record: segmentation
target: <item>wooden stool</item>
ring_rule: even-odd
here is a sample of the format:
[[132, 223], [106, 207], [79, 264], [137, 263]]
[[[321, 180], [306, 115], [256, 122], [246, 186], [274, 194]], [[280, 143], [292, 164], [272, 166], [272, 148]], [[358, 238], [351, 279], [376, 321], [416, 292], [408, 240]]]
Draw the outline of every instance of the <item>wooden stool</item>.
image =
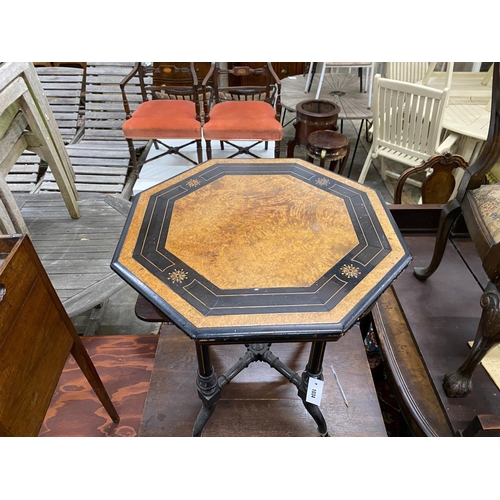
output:
[[319, 130], [308, 135], [307, 153], [310, 161], [313, 162], [315, 158], [320, 160], [320, 166], [324, 167], [326, 161], [330, 161], [329, 170], [334, 171], [337, 164], [338, 166], [338, 174], [342, 175], [343, 171], [348, 159], [350, 147], [348, 138], [342, 134], [331, 130]]

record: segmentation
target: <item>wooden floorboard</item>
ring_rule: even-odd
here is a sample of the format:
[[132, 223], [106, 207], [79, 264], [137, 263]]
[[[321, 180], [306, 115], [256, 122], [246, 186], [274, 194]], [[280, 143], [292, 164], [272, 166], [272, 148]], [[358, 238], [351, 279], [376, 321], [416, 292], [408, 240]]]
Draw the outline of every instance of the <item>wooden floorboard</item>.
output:
[[81, 337], [120, 417], [120, 424], [114, 424], [102, 406], [74, 359], [70, 356], [65, 366], [44, 421], [39, 436], [46, 437], [128, 437], [137, 435], [141, 420], [153, 366], [158, 337], [157, 335], [119, 335], [115, 336]]
[[[36, 194], [16, 194], [16, 200], [29, 230], [30, 236], [53, 285], [69, 315], [73, 316], [90, 309], [103, 301], [125, 284], [110, 268], [111, 257], [116, 247], [127, 217], [122, 211], [128, 209], [115, 204], [125, 202], [104, 195], [80, 193], [78, 205], [82, 216], [76, 220], [71, 218], [60, 193], [38, 193]], [[78, 303], [66, 302], [77, 296], [81, 299]], [[106, 286], [99, 286], [100, 283], [107, 283]], [[87, 291], [87, 297], [81, 296]]]
[[[319, 436], [316, 425], [305, 409], [297, 394], [297, 388], [265, 362], [255, 362], [236, 376], [223, 390], [215, 411], [204, 430], [203, 436], [277, 436]], [[337, 342], [331, 342], [327, 346], [323, 367], [325, 382], [321, 407], [331, 436], [387, 436], [359, 330], [355, 327]], [[174, 326], [162, 325], [155, 363], [142, 423], [139, 436], [190, 436], [201, 405], [196, 388], [196, 375], [197, 367], [194, 342]], [[273, 344], [272, 352], [294, 370], [301, 374], [307, 362], [309, 353], [309, 344], [301, 343]], [[245, 351], [244, 345], [220, 345], [211, 347], [214, 366], [217, 372], [221, 373], [231, 366]], [[349, 403], [346, 408], [331, 369], [331, 364], [335, 368]]]

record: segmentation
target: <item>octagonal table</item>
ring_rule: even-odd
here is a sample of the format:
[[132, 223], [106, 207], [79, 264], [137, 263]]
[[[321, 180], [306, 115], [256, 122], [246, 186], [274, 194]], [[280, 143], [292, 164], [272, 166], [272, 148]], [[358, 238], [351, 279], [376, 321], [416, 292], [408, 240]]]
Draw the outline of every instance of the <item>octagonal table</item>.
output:
[[[382, 197], [372, 189], [298, 159], [257, 160], [211, 160], [143, 192], [135, 199], [111, 265], [118, 274], [166, 315], [195, 342], [198, 362], [197, 388], [203, 404], [192, 433], [198, 437], [213, 412], [223, 386], [254, 361], [264, 361], [288, 378], [298, 389], [298, 395], [317, 424], [320, 435], [327, 435], [327, 426], [318, 406], [307, 397], [309, 378], [322, 379], [322, 363], [327, 341], [337, 341], [370, 309], [378, 297], [407, 266], [411, 257]], [[272, 342], [311, 342], [309, 360], [302, 375], [295, 374], [270, 351]], [[214, 371], [210, 357], [210, 344], [246, 344], [246, 352], [227, 373], [218, 376]]]

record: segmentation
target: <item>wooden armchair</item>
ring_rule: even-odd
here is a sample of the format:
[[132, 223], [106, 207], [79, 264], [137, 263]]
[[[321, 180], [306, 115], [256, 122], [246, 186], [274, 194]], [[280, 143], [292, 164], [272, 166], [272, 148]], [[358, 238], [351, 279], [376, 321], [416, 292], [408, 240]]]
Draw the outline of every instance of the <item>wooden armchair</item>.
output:
[[394, 194], [394, 204], [401, 204], [403, 191], [407, 179], [415, 175], [425, 173], [426, 175], [422, 182], [421, 189], [421, 202], [424, 204], [443, 204], [447, 203], [454, 192], [456, 183], [455, 169], [465, 170], [469, 164], [460, 156], [448, 152], [443, 154], [437, 154], [424, 161], [419, 166], [410, 167], [403, 172], [398, 180]]
[[[229, 158], [245, 153], [257, 159], [259, 157], [249, 150], [262, 142], [270, 141], [275, 141], [275, 158], [280, 156], [280, 142], [282, 138], [283, 130], [280, 120], [280, 82], [270, 62], [254, 69], [248, 66], [236, 66], [231, 69], [222, 69], [219, 63], [213, 63], [203, 82], [203, 88], [208, 87], [211, 83], [214, 93], [214, 105], [207, 110], [203, 130], [206, 146], [207, 158], [212, 159], [211, 140], [221, 141], [222, 149], [224, 142], [236, 148], [237, 152]], [[251, 146], [242, 147], [230, 141], [255, 141]], [[228, 84], [222, 84], [223, 77], [228, 79]], [[255, 83], [249, 82], [248, 79], [259, 80]]]
[[473, 345], [466, 360], [457, 370], [445, 375], [443, 385], [448, 397], [464, 397], [472, 390], [472, 376], [476, 368], [488, 351], [500, 343], [500, 184], [488, 185], [481, 185], [486, 174], [500, 158], [500, 63], [494, 62], [492, 106], [489, 132], [486, 144], [476, 161], [465, 171], [458, 190], [457, 196], [446, 204], [441, 213], [440, 222], [433, 255], [428, 268], [414, 267], [414, 276], [420, 280], [425, 280], [431, 277], [441, 263], [448, 237], [453, 226], [459, 215], [462, 213], [468, 229], [482, 262], [483, 267], [490, 281], [484, 290], [480, 302], [483, 310]]
[[[130, 154], [134, 169], [137, 173], [144, 163], [155, 160], [169, 154], [175, 154], [195, 165], [203, 161], [201, 124], [202, 104], [199, 98], [198, 80], [194, 63], [189, 63], [188, 66], [162, 65], [155, 67], [146, 63], [137, 62], [132, 70], [120, 83], [124, 107], [127, 119], [121, 128], [129, 145]], [[138, 161], [135, 151], [134, 141], [139, 139], [153, 140], [165, 147], [166, 151], [146, 160]], [[141, 88], [142, 102], [132, 114], [128, 98], [127, 87], [137, 85]], [[197, 162], [185, 154], [182, 149], [196, 143]], [[175, 146], [166, 144], [162, 139], [178, 140], [183, 139], [188, 140], [181, 145]]]

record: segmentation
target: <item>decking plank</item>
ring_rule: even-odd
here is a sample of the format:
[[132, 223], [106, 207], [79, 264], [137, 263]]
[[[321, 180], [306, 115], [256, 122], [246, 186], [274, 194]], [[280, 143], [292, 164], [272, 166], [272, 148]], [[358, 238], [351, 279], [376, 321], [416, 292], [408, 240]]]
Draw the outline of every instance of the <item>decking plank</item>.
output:
[[76, 315], [99, 304], [126, 283], [110, 269], [110, 262], [125, 223], [127, 203], [119, 204], [119, 210], [114, 206], [113, 199], [103, 195], [82, 193], [78, 203], [81, 214], [80, 219], [73, 219], [68, 215], [66, 207], [60, 193], [16, 194], [16, 200], [26, 223], [35, 248], [49, 276], [70, 317]]

